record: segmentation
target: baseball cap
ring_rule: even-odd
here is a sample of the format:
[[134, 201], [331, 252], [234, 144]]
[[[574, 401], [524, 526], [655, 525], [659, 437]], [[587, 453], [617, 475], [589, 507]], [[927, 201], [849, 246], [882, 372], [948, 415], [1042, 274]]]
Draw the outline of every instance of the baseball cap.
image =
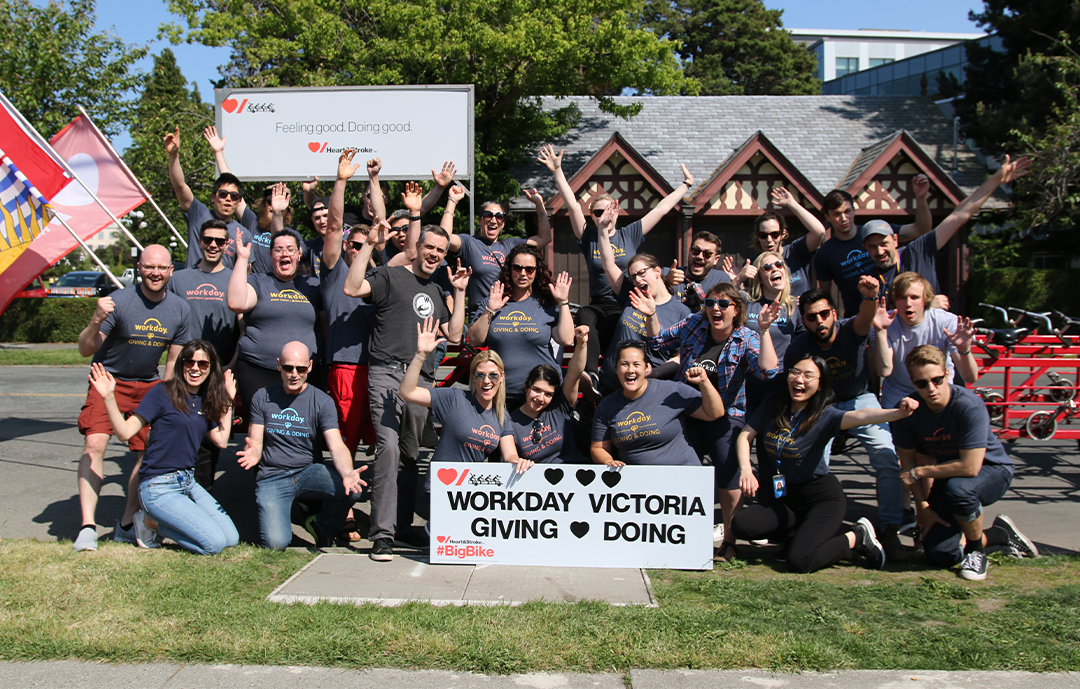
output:
[[892, 226], [884, 220], [876, 219], [868, 222], [863, 225], [860, 230], [860, 236], [862, 241], [872, 235], [890, 236], [894, 234]]

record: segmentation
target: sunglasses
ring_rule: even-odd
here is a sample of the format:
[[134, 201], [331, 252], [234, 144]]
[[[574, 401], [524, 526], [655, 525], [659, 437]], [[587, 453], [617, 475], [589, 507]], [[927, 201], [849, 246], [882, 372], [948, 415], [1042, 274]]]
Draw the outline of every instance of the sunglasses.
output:
[[511, 268], [513, 272], [523, 273], [528, 276], [534, 275], [536, 271], [536, 266], [526, 266], [514, 263], [516, 264], [512, 264]]
[[201, 239], [202, 243], [208, 245], [214, 244], [220, 247], [224, 247], [227, 243], [229, 241], [227, 237], [216, 237], [203, 236]]
[[223, 200], [230, 199], [235, 202], [240, 201], [242, 197], [240, 193], [223, 190], [219, 190], [215, 193], [217, 198]]
[[931, 384], [936, 388], [941, 386], [944, 382], [947, 376], [943, 375], [928, 379], [912, 380], [913, 384], [919, 389], [926, 389]]
[[716, 254], [716, 252], [698, 247], [693, 246], [689, 249], [692, 256], [701, 256], [707, 260]]
[[594, 209], [590, 211], [593, 217], [598, 219], [601, 218], [606, 210], [607, 209]]
[[194, 360], [194, 359], [183, 359], [183, 365], [185, 369], [193, 369], [197, 367], [200, 371], [204, 372], [208, 370], [210, 366], [210, 360]]
[[542, 430], [542, 425], [540, 419], [535, 419], [532, 424], [532, 429], [531, 433], [530, 438], [534, 444], [539, 444], [542, 439], [541, 428]]
[[729, 307], [734, 303], [730, 300], [726, 299], [716, 299], [708, 298], [704, 300], [704, 308], [718, 308], [722, 310]]
[[473, 380], [478, 382], [482, 382], [486, 380], [489, 380], [493, 382], [497, 382], [500, 378], [501, 374], [497, 372], [484, 373], [479, 371], [473, 374]]
[[308, 366], [279, 364], [280, 367], [284, 372], [289, 373], [296, 372], [300, 374], [308, 373], [309, 368]]
[[782, 231], [774, 231], [772, 232], [758, 232], [757, 235], [759, 239], [771, 239], [775, 241], [780, 239], [783, 233]]
[[485, 219], [492, 218], [500, 221], [505, 220], [508, 214], [504, 212], [493, 212], [485, 210], [480, 213], [480, 217]]
[[831, 308], [816, 312], [804, 313], [804, 319], [810, 322], [817, 322], [822, 321], [828, 317], [832, 310]]
[[353, 250], [360, 251], [364, 248], [364, 242], [350, 241], [351, 247], [352, 245]]
[[764, 271], [768, 271], [774, 269], [783, 269], [785, 264], [781, 261], [776, 261], [769, 263], [764, 263], [760, 266], [760, 270]]

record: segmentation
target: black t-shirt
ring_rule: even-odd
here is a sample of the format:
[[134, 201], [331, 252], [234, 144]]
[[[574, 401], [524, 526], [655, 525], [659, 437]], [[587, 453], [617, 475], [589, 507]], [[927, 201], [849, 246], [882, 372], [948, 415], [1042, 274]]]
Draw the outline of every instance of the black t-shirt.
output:
[[938, 463], [959, 460], [961, 450], [985, 448], [984, 464], [1013, 465], [991, 426], [985, 403], [974, 393], [964, 387], [950, 385], [951, 394], [949, 403], [939, 411], [932, 411], [923, 401], [913, 414], [891, 424], [895, 447], [912, 450], [916, 449], [935, 458]]
[[185, 394], [185, 403], [190, 414], [177, 409], [167, 394], [163, 383], [159, 383], [148, 390], [134, 412], [150, 426], [144, 459], [139, 471], [140, 482], [156, 476], [193, 468], [203, 438], [210, 429], [220, 425], [220, 420], [210, 420], [203, 416], [201, 409], [203, 398], [196, 394]]
[[793, 421], [789, 420], [792, 428], [780, 431], [771, 420], [771, 409], [776, 397], [771, 396], [762, 403], [748, 421], [748, 426], [755, 430], [762, 442], [758, 444], [759, 449], [764, 448], [764, 456], [759, 454], [759, 474], [763, 485], [773, 476], [777, 474], [777, 463], [779, 459], [779, 473], [783, 474], [787, 482], [793, 485], [806, 483], [829, 472], [829, 458], [824, 454], [825, 446], [839, 433], [844, 412], [830, 406], [824, 409], [822, 415], [814, 425], [804, 433], [798, 431], [804, 416], [796, 414]]
[[[376, 319], [370, 342], [370, 356], [373, 361], [408, 363], [416, 352], [417, 326], [429, 317], [447, 323], [450, 315], [443, 297], [442, 290], [434, 281], [422, 278], [404, 267], [379, 267], [367, 280], [372, 290], [368, 301], [375, 306]], [[421, 371], [429, 380], [435, 373], [437, 352], [432, 352]]]
[[824, 349], [807, 331], [793, 338], [784, 357], [785, 369], [789, 369], [802, 355], [808, 352], [816, 354], [824, 359], [830, 368], [833, 381], [833, 390], [838, 402], [850, 400], [868, 390], [869, 374], [866, 358], [868, 336], [859, 336], [855, 330], [853, 317], [836, 322], [836, 337], [830, 348]]

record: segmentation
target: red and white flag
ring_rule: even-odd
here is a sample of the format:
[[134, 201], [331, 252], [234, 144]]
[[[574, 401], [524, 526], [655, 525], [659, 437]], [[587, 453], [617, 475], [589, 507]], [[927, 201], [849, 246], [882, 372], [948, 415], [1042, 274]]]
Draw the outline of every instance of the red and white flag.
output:
[[[81, 114], [50, 140], [51, 145], [85, 183], [118, 218], [125, 215], [145, 202], [147, 198], [124, 163], [115, 153], [94, 125]], [[55, 218], [0, 277], [0, 311], [4, 308], [16, 292], [76, 247], [79, 243]], [[73, 182], [49, 200], [54, 213], [64, 218], [68, 225], [85, 241], [113, 222], [109, 215], [78, 182]]]

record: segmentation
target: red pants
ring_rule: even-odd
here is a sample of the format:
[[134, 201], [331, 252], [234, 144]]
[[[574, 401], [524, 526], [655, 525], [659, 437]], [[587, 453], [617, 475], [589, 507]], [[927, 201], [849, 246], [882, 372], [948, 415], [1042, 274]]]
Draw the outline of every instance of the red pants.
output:
[[368, 365], [335, 364], [330, 365], [328, 379], [328, 392], [335, 402], [338, 414], [339, 428], [344, 442], [350, 452], [355, 453], [360, 442], [372, 445], [376, 440], [375, 432], [371, 421], [368, 388]]

